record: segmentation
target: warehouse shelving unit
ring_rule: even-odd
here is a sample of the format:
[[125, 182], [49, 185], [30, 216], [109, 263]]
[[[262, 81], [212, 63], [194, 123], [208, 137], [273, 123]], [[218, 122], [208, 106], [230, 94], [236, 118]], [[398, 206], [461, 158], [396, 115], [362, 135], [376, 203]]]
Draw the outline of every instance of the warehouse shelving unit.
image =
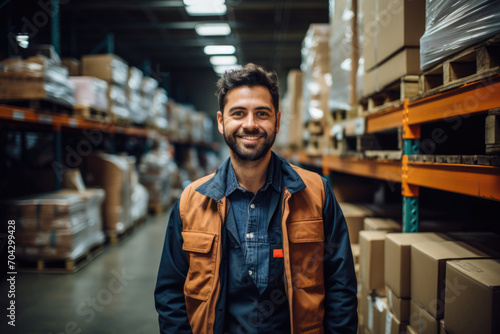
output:
[[331, 155], [324, 155], [320, 157], [310, 157], [302, 153], [298, 154], [298, 162], [302, 164], [321, 168], [326, 176], [332, 171], [401, 183], [403, 199], [403, 232], [418, 232], [418, 205], [419, 187], [426, 187], [493, 200], [500, 201], [500, 167], [473, 165], [409, 161], [409, 155], [419, 154], [420, 129], [422, 124], [435, 122], [449, 118], [466, 117], [473, 114], [483, 113], [489, 110], [500, 108], [500, 75], [490, 78], [475, 82], [435, 95], [414, 100], [405, 99], [402, 106], [388, 109], [379, 113], [368, 115], [365, 120], [365, 128], [367, 133], [374, 133], [402, 126], [404, 143], [403, 156], [401, 161], [373, 159], [364, 159]]
[[[184, 147], [194, 146], [200, 149], [207, 150], [217, 151], [218, 147], [216, 143], [197, 143], [189, 141], [183, 141], [172, 138], [153, 129], [134, 126], [122, 126], [110, 123], [88, 120], [78, 116], [73, 116], [62, 114], [57, 114], [40, 111], [34, 109], [0, 104], [0, 127], [7, 126], [37, 131], [50, 131], [54, 137], [54, 149], [55, 163], [58, 167], [62, 165], [62, 133], [81, 130], [97, 130], [108, 137], [110, 153], [114, 153], [115, 143], [115, 136], [120, 135], [131, 137], [150, 138], [159, 136], [169, 140], [169, 142], [175, 145], [179, 144]], [[57, 169], [56, 174], [54, 189], [57, 190], [61, 189], [61, 177], [62, 169]]]

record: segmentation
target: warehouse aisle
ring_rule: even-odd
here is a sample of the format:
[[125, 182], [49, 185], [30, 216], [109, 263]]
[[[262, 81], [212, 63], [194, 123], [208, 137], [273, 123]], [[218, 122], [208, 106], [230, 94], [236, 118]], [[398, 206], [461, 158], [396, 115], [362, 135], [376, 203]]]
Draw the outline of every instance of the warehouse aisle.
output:
[[109, 333], [137, 334], [158, 332], [157, 315], [154, 306], [153, 291], [162, 248], [168, 213], [158, 217], [152, 217], [128, 239], [116, 246], [109, 246], [104, 253], [84, 268], [75, 274], [54, 275], [50, 274], [19, 274], [17, 278], [17, 297], [16, 302], [18, 306], [16, 326], [17, 333], [30, 334], [88, 333], [92, 334]]

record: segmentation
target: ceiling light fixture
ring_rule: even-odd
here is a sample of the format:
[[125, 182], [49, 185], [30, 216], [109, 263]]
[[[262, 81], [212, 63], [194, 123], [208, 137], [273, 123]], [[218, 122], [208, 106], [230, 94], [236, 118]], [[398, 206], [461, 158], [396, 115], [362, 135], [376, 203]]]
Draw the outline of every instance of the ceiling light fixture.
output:
[[184, 0], [184, 3], [187, 13], [192, 16], [213, 15], [223, 15], [227, 13], [227, 8], [225, 4], [225, 0]]
[[203, 36], [226, 36], [230, 34], [231, 30], [230, 26], [226, 23], [210, 23], [208, 24], [199, 24], [195, 26], [195, 30], [198, 35]]
[[224, 65], [233, 65], [237, 64], [237, 58], [234, 56], [213, 56], [211, 57], [210, 58], [210, 62], [213, 66]]
[[204, 50], [205, 54], [210, 55], [230, 55], [235, 53], [235, 47], [231, 45], [209, 45], [204, 47]]

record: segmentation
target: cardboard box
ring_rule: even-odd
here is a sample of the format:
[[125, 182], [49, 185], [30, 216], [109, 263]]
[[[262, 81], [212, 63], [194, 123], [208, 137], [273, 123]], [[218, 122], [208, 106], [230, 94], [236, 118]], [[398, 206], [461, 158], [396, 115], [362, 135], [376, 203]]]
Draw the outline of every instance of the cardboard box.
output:
[[381, 298], [377, 296], [373, 295], [368, 297], [368, 319], [366, 325], [367, 329], [373, 334], [380, 334], [384, 333], [386, 316], [387, 311], [387, 307], [385, 298]]
[[405, 48], [377, 67], [378, 72], [377, 76], [376, 87], [377, 91], [382, 89], [386, 86], [398, 80], [405, 75], [418, 75], [420, 72], [420, 52], [418, 48]]
[[425, 0], [377, 0], [379, 11], [377, 46], [376, 50], [377, 64], [381, 63], [395, 53], [405, 47], [420, 47], [420, 38], [423, 34], [425, 29]]
[[445, 319], [441, 319], [439, 323], [440, 327], [439, 328], [439, 334], [448, 334], [448, 331], [446, 331], [444, 323], [445, 323], [444, 320]]
[[446, 288], [445, 311], [445, 328], [451, 333], [482, 333], [487, 334], [500, 333], [500, 260], [488, 259], [474, 259], [472, 260], [466, 260], [448, 261], [446, 268]]
[[375, 218], [369, 217], [364, 219], [364, 230], [375, 231], [401, 232], [402, 226], [401, 228], [401, 224], [397, 223], [395, 220], [386, 218]]
[[410, 298], [411, 296], [410, 289], [411, 255], [411, 247], [412, 243], [426, 241], [444, 241], [449, 239], [446, 236], [434, 233], [391, 233], [386, 236], [385, 245], [385, 263], [391, 264], [384, 268], [384, 276], [386, 285], [391, 289], [394, 294], [400, 298]]
[[361, 284], [358, 284], [359, 295], [358, 302], [358, 310], [359, 308], [358, 315], [358, 321], [361, 325], [365, 326], [367, 325], [368, 317], [368, 296], [370, 295], [370, 291], [365, 287]]
[[423, 308], [414, 301], [412, 299], [410, 309], [411, 309], [410, 320], [410, 326], [414, 328], [415, 333], [420, 334], [438, 334], [439, 328], [439, 321], [430, 314]]
[[439, 319], [443, 318], [445, 305], [444, 301], [446, 273], [446, 261], [453, 259], [463, 259], [487, 257], [486, 254], [475, 249], [462, 242], [449, 241], [443, 242], [426, 242], [416, 243], [412, 245], [411, 256], [411, 298], [429, 312], [434, 318]]
[[81, 66], [81, 62], [77, 59], [73, 58], [62, 58], [62, 65], [68, 69], [69, 76], [79, 76], [81, 72], [80, 67]]
[[405, 329], [408, 324], [409, 323], [404, 323], [402, 322], [390, 312], [386, 310], [386, 317], [385, 319], [383, 331], [380, 332], [383, 334], [397, 334], [404, 333]]
[[410, 326], [407, 326], [406, 329], [407, 334], [421, 334], [419, 333], [418, 333], [416, 329]]
[[[376, 51], [378, 34], [378, 24], [376, 8], [377, 4], [377, 0], [373, 1], [363, 1], [361, 2], [363, 17], [363, 50], [362, 54], [364, 59], [364, 65], [365, 73], [369, 71], [377, 65]], [[366, 85], [366, 76], [363, 84]]]
[[100, 54], [96, 55], [86, 55], [81, 57], [81, 74], [84, 76], [93, 76], [118, 85], [123, 87], [126, 85], [128, 76], [128, 65], [123, 59], [116, 55], [112, 54]]
[[378, 70], [379, 69], [375, 68], [373, 69], [365, 72], [363, 79], [363, 97], [366, 97], [376, 92], [377, 88], [378, 77]]
[[385, 295], [384, 272], [384, 248], [386, 232], [384, 231], [361, 231], [359, 235], [360, 237], [360, 250], [361, 278], [364, 286], [371, 290], [379, 290], [381, 295]]
[[359, 263], [360, 249], [360, 245], [358, 244], [351, 244], [351, 248], [353, 256], [354, 263], [357, 264]]
[[346, 220], [349, 235], [350, 243], [356, 244], [359, 243], [359, 231], [361, 231], [363, 227], [363, 221], [365, 217], [373, 216], [373, 212], [364, 206], [360, 205], [342, 202], [339, 202], [339, 204]]
[[409, 322], [410, 310], [410, 299], [404, 299], [400, 298], [394, 294], [390, 288], [386, 287], [386, 293], [388, 305], [390, 311], [399, 321], [404, 323]]

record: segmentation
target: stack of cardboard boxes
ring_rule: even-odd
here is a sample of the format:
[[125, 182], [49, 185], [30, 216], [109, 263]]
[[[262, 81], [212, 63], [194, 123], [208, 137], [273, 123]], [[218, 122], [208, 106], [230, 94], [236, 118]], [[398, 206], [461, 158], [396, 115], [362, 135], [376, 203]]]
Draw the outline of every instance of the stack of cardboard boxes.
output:
[[418, 75], [420, 71], [419, 47], [420, 43], [420, 38], [424, 32], [425, 16], [425, 0], [376, 0], [372, 1], [363, 1], [361, 7], [363, 18], [363, 56], [364, 62], [363, 97], [369, 96], [377, 92], [406, 75]]
[[68, 69], [62, 66], [59, 57], [49, 58], [43, 55], [37, 55], [24, 60], [15, 58], [3, 60], [0, 64], [0, 99], [5, 100], [46, 100], [71, 107], [75, 104], [74, 95], [75, 88], [73, 83], [69, 80]]
[[99, 224], [100, 206], [103, 196], [102, 190], [83, 195], [74, 191], [62, 191], [29, 196], [20, 199], [9, 201], [8, 206], [8, 217], [15, 217], [16, 223], [16, 254], [19, 259], [34, 260], [74, 260], [79, 258], [93, 247], [104, 243], [104, 236]]
[[82, 57], [81, 62], [81, 74], [84, 76], [89, 76], [96, 77], [105, 81], [108, 83], [108, 110], [114, 121], [117, 122], [121, 121], [130, 122], [130, 112], [128, 108], [128, 103], [125, 88], [127, 84], [128, 74], [128, 65], [123, 59], [113, 54], [102, 54], [98, 55], [87, 55]]
[[126, 95], [129, 108], [130, 112], [130, 118], [133, 123], [138, 124], [143, 124], [146, 118], [146, 115], [142, 107], [142, 98], [140, 89], [142, 85], [143, 75], [142, 71], [135, 67], [131, 66], [128, 70], [128, 75], [126, 87]]
[[303, 143], [303, 109], [303, 103], [302, 99], [303, 87], [303, 72], [297, 69], [289, 71], [287, 78], [287, 89], [285, 100], [286, 100], [283, 104], [284, 111], [282, 114], [282, 121], [284, 117], [288, 124], [288, 131], [285, 135], [287, 144], [294, 150], [302, 149]]
[[130, 217], [131, 195], [131, 169], [129, 161], [125, 158], [113, 155], [98, 152], [89, 156], [87, 160], [87, 166], [86, 183], [90, 185], [95, 185], [105, 190], [106, 194], [103, 206], [103, 215], [104, 221], [103, 225], [104, 231], [109, 231], [121, 233], [129, 229], [133, 222]]
[[360, 272], [361, 282], [359, 290], [359, 328], [361, 333], [402, 333], [435, 334], [456, 333], [495, 333], [500, 323], [493, 314], [498, 313], [498, 303], [500, 299], [498, 291], [500, 272], [500, 261], [492, 259], [491, 255], [498, 256], [497, 252], [486, 247], [482, 247], [485, 252], [471, 246], [485, 240], [498, 240], [498, 236], [493, 237], [480, 233], [466, 236], [467, 242], [454, 240], [451, 238], [464, 239], [463, 235], [458, 234], [418, 233], [393, 233], [396, 227], [390, 220], [367, 218], [364, 231], [359, 232], [360, 244]]
[[141, 97], [141, 111], [143, 114], [143, 124], [145, 120], [152, 120], [155, 116], [153, 107], [153, 101], [156, 89], [158, 88], [158, 81], [153, 78], [145, 76], [142, 81], [140, 88]]
[[303, 41], [302, 50], [302, 63], [301, 68], [303, 72], [303, 105], [304, 111], [302, 120], [306, 127], [303, 132], [304, 140], [308, 143], [305, 149], [308, 154], [313, 155], [321, 155], [326, 143], [327, 138], [325, 129], [330, 127], [331, 119], [328, 102], [332, 80], [330, 65], [330, 54], [329, 49], [330, 28], [328, 24], [311, 24]]

